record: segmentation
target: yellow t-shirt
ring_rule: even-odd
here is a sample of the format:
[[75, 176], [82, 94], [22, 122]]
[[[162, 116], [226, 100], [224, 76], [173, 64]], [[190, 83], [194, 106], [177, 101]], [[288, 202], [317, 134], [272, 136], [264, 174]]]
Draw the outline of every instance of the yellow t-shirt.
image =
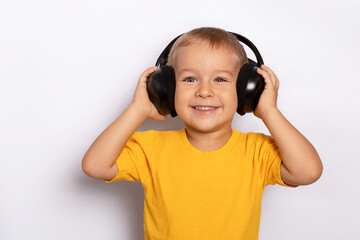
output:
[[260, 219], [262, 194], [266, 185], [275, 183], [286, 185], [282, 180], [280, 174], [280, 166], [281, 160], [276, 146], [272, 138], [263, 134], [255, 133], [241, 133], [234, 129], [232, 135], [226, 144], [218, 150], [206, 152], [198, 150], [190, 144], [187, 138], [185, 129], [177, 131], [157, 132], [159, 131], [135, 132], [129, 140], [116, 162], [119, 170], [118, 174], [109, 182], [121, 180], [140, 181], [143, 185], [145, 194], [144, 211], [144, 226], [145, 240], [249, 240], [258, 239]]

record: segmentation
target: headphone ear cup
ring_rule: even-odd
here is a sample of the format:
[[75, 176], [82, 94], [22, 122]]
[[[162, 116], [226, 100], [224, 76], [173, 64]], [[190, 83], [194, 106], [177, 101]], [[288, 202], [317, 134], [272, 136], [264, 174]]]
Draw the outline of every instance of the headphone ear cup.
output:
[[148, 95], [150, 100], [161, 114], [165, 115], [169, 114], [173, 117], [177, 116], [175, 109], [174, 103], [175, 87], [175, 75], [174, 70], [171, 66], [164, 65], [159, 68], [148, 77], [147, 82], [147, 89]]
[[238, 107], [237, 111], [240, 115], [244, 115], [247, 112], [252, 112], [256, 109], [260, 96], [264, 89], [265, 85], [264, 79], [261, 75], [257, 73], [258, 66], [253, 63], [245, 63], [242, 67], [239, 73], [237, 81], [237, 85]]

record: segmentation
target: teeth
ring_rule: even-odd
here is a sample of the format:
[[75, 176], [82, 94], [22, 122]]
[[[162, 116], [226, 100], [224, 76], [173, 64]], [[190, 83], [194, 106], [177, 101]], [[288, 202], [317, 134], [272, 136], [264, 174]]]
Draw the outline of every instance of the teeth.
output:
[[196, 106], [195, 109], [200, 110], [206, 111], [207, 110], [212, 110], [216, 108], [214, 107], [204, 107]]

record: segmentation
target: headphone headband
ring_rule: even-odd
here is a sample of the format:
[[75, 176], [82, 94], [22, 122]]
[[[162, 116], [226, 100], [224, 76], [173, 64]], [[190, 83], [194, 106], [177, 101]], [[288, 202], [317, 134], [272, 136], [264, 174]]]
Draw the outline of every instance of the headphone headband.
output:
[[[259, 66], [262, 64], [264, 64], [263, 60], [257, 48], [256, 47], [250, 40], [239, 34], [231, 32], [228, 32], [234, 35], [238, 40], [248, 46], [253, 52], [256, 57], [257, 61], [257, 62], [254, 61], [248, 58], [249, 62], [257, 63], [258, 67]], [[183, 33], [172, 40], [162, 52], [157, 60], [155, 65], [159, 67], [166, 65], [170, 51], [173, 45], [177, 39], [183, 35]]]

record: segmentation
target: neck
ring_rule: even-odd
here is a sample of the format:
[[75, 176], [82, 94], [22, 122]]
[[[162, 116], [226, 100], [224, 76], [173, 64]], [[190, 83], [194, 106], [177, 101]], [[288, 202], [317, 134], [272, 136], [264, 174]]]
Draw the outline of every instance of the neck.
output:
[[213, 151], [218, 149], [225, 145], [230, 138], [232, 134], [232, 127], [228, 128], [211, 132], [202, 132], [193, 128], [189, 127], [191, 126], [186, 126], [186, 133], [188, 140], [191, 144], [193, 146], [199, 150], [204, 151]]

